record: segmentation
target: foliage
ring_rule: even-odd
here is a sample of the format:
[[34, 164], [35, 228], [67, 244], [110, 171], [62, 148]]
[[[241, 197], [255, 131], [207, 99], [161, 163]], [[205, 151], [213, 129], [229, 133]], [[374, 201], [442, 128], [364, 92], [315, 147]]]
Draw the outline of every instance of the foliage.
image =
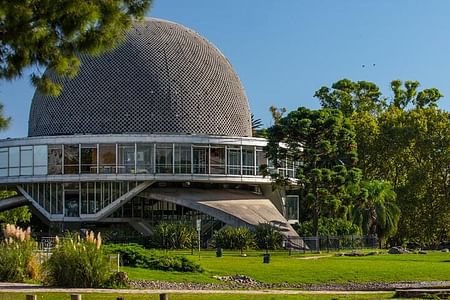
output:
[[2, 104], [0, 102], [0, 131], [5, 130], [9, 125], [11, 120], [12, 119], [8, 117], [4, 117], [4, 111], [3, 113], [4, 108]]
[[213, 239], [216, 246], [221, 248], [228, 249], [237, 249], [241, 251], [242, 254], [245, 249], [251, 248], [255, 244], [255, 237], [253, 233], [246, 227], [225, 227], [224, 229], [215, 232]]
[[[319, 220], [319, 227], [318, 236], [336, 236], [357, 235], [361, 234], [361, 229], [350, 221], [340, 218], [331, 218], [321, 217]], [[312, 220], [308, 220], [310, 221], [305, 221], [299, 224], [294, 224], [294, 228], [300, 236], [305, 237], [309, 236], [313, 236], [313, 225]]]
[[41, 271], [39, 263], [37, 262], [37, 258], [33, 252], [36, 246], [34, 241], [31, 237], [31, 232], [30, 228], [25, 229], [8, 224], [4, 228], [3, 233], [5, 240], [2, 241], [0, 245], [0, 281], [17, 282], [23, 282], [30, 279], [37, 280], [41, 279]]
[[[307, 214], [312, 216], [313, 221], [314, 235], [318, 234], [318, 221], [320, 216], [335, 217], [346, 217], [351, 196], [348, 192], [347, 186], [357, 184], [361, 178], [360, 170], [354, 167], [357, 161], [357, 156], [354, 129], [349, 119], [345, 117], [339, 110], [333, 109], [311, 110], [301, 107], [278, 120], [276, 124], [269, 128], [269, 139], [266, 149], [269, 158], [276, 168], [282, 167], [287, 159], [294, 162], [302, 162], [296, 164], [296, 183], [301, 186], [300, 193], [301, 203], [305, 206], [301, 209]], [[271, 174], [276, 186], [285, 186], [289, 184], [289, 179], [282, 174]]]
[[319, 99], [323, 108], [339, 109], [347, 117], [351, 116], [354, 112], [368, 112], [372, 114], [376, 114], [384, 108], [386, 104], [386, 100], [382, 97], [379, 88], [374, 83], [363, 81], [354, 82], [348, 79], [342, 79], [332, 84], [331, 89], [325, 86], [316, 91], [314, 96]]
[[270, 224], [260, 224], [256, 226], [255, 235], [255, 240], [256, 246], [260, 249], [268, 249], [272, 250], [281, 249], [283, 245], [282, 246], [283, 241], [283, 237], [279, 231], [275, 227]]
[[128, 266], [158, 270], [168, 271], [191, 272], [201, 272], [203, 271], [199, 264], [195, 263], [184, 256], [177, 256], [153, 250], [148, 250], [137, 244], [113, 244], [105, 246], [108, 253], [119, 253], [123, 263], [123, 265]]
[[77, 287], [84, 288], [101, 287], [105, 285], [110, 277], [110, 271], [108, 262], [102, 249], [102, 242], [100, 232], [96, 238], [93, 232], [86, 232], [86, 236], [83, 240], [78, 234], [74, 235], [67, 233], [62, 241], [58, 241], [56, 246], [52, 254], [44, 266], [47, 273], [47, 280], [49, 284], [61, 287]]
[[[19, 223], [28, 223], [31, 219], [31, 214], [27, 206], [23, 206], [21, 207], [20, 207], [9, 210], [2, 212], [0, 212], [0, 224], [11, 224], [16, 225]], [[13, 191], [9, 191], [5, 190], [6, 191], [0, 191], [0, 202], [2, 198], [3, 199], [10, 197], [15, 196], [17, 193]]]
[[364, 234], [376, 234], [380, 240], [390, 237], [396, 233], [399, 219], [400, 217], [400, 210], [396, 203], [396, 195], [390, 183], [376, 180], [361, 183], [361, 193], [354, 203], [352, 214], [354, 222], [361, 227]]
[[[18, 1], [0, 0], [0, 78], [7, 79], [13, 79], [22, 75], [24, 69], [30, 66], [39, 66], [50, 67], [57, 75], [72, 77], [77, 74], [80, 63], [78, 56], [83, 53], [96, 55], [116, 47], [123, 39], [123, 32], [130, 26], [132, 18], [142, 18], [149, 7], [152, 0], [125, 1], [123, 0], [103, 1], [61, 0], [48, 1], [44, 0], [26, 1]], [[33, 82], [41, 92], [56, 95], [60, 93], [62, 87], [45, 75], [33, 73], [31, 77]]]
[[153, 247], [164, 249], [191, 249], [197, 246], [198, 241], [197, 231], [191, 226], [187, 224], [179, 223], [159, 223], [155, 228], [150, 242]]

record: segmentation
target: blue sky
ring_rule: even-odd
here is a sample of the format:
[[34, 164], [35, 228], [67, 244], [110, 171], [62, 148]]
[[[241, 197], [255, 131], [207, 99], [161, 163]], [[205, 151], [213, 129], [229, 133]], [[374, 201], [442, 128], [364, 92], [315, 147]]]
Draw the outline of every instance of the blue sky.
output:
[[[447, 97], [441, 100], [441, 108], [450, 110], [450, 105], [447, 99], [450, 95], [450, 0], [340, 0], [287, 0], [279, 1], [257, 0], [234, 0], [222, 1], [200, 0], [155, 0], [150, 16], [166, 19], [182, 24], [195, 30], [215, 44], [228, 58], [239, 75], [247, 94], [252, 112], [268, 126], [272, 123], [268, 108], [273, 105], [291, 110], [301, 106], [319, 108], [318, 101], [313, 98], [313, 93], [323, 85], [328, 85], [342, 78], [373, 81], [390, 97], [389, 84], [392, 79], [421, 81], [422, 88], [437, 87]], [[12, 116], [13, 122], [9, 129], [0, 133], [0, 138], [26, 136], [29, 109], [34, 90], [26, 77], [12, 82], [0, 82], [0, 100], [5, 106], [6, 115]]]

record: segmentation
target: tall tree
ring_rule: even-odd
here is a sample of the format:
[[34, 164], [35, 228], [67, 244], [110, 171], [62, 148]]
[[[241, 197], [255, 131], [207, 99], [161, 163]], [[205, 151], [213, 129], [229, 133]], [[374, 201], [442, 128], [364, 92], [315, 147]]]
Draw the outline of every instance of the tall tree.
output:
[[[390, 182], [397, 195], [397, 204], [402, 212], [398, 225], [397, 242], [414, 241], [424, 245], [433, 245], [446, 238], [450, 231], [450, 207], [448, 203], [449, 193], [448, 180], [450, 172], [450, 114], [437, 108], [437, 103], [443, 96], [439, 90], [435, 88], [419, 90], [420, 84], [416, 81], [405, 81], [395, 80], [391, 82], [393, 97], [386, 97], [380, 94], [379, 99], [375, 99], [374, 106], [383, 99], [389, 99], [383, 109], [374, 114], [372, 110], [360, 111], [352, 103], [350, 119], [355, 127], [359, 161], [358, 165], [362, 170], [365, 181], [379, 180]], [[322, 89], [322, 93], [316, 93], [324, 106], [329, 105], [328, 99], [332, 99], [337, 104], [348, 100], [348, 94], [360, 94], [348, 88], [345, 94], [336, 92], [332, 89]], [[353, 84], [346, 84], [351, 87], [358, 87]], [[337, 107], [345, 112], [350, 110]]]
[[[79, 54], [98, 55], [116, 47], [124, 38], [124, 31], [130, 27], [132, 19], [141, 19], [150, 6], [153, 0], [95, 0], [91, 1], [77, 0], [42, 0], [22, 1], [0, 0], [0, 80], [10, 80], [22, 76], [25, 69], [31, 67], [35, 70], [50, 68], [59, 76], [75, 77], [80, 67]], [[53, 95], [59, 95], [63, 87], [39, 71], [34, 71], [31, 75], [31, 82], [43, 93]], [[6, 129], [9, 119], [4, 116], [0, 106], [0, 130]]]
[[[350, 122], [339, 110], [333, 109], [311, 110], [302, 107], [291, 112], [285, 117], [281, 117], [276, 124], [269, 128], [268, 144], [266, 148], [269, 159], [274, 163], [275, 167], [282, 167], [286, 159], [301, 163], [296, 164], [296, 175], [297, 183], [301, 186], [300, 193], [301, 198], [311, 212], [313, 219], [313, 234], [318, 235], [318, 222], [320, 216], [334, 216], [345, 214], [346, 201], [348, 198], [346, 186], [360, 180], [360, 171], [354, 167], [357, 160], [354, 129]], [[280, 174], [273, 174], [274, 182], [287, 184], [287, 180]]]
[[[91, 1], [77, 0], [44, 0], [20, 1], [0, 0], [0, 79], [12, 79], [22, 75], [24, 69], [30, 66], [45, 67], [51, 67], [58, 75], [72, 77], [77, 74], [80, 62], [77, 54], [84, 53], [96, 55], [116, 47], [123, 38], [123, 31], [130, 27], [132, 18], [141, 18], [150, 6], [152, 0], [112, 0], [108, 1], [100, 0]], [[32, 81], [41, 91], [56, 95], [62, 90], [60, 85], [52, 81], [44, 75], [33, 73], [31, 77]]]

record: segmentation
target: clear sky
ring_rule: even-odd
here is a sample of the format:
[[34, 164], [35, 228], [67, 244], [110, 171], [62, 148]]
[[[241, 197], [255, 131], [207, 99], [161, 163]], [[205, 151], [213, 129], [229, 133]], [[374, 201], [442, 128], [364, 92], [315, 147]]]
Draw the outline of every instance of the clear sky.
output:
[[[328, 85], [342, 78], [373, 81], [379, 85], [385, 93], [389, 95], [389, 84], [392, 79], [421, 81], [422, 88], [437, 87], [447, 97], [441, 100], [441, 108], [450, 110], [450, 53], [450, 0], [308, 0], [285, 0], [281, 1], [255, 0], [233, 0], [223, 1], [201, 0], [155, 0], [150, 16], [166, 19], [182, 24], [195, 30], [215, 44], [228, 58], [239, 75], [247, 94], [252, 112], [257, 118], [261, 118], [266, 126], [272, 124], [268, 108], [273, 105], [291, 110], [301, 106], [319, 108], [318, 101], [312, 96], [322, 85]], [[0, 138], [26, 136], [29, 109], [34, 90], [29, 83], [29, 77], [11, 82], [0, 82], [0, 101], [4, 104], [6, 113], [13, 118], [12, 124], [8, 130], [0, 133]]]

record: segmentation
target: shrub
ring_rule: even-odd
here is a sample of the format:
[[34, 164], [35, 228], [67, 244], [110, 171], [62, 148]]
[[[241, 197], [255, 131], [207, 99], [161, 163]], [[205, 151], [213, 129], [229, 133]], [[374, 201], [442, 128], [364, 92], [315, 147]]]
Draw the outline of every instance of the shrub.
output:
[[0, 281], [17, 282], [22, 282], [28, 279], [39, 280], [41, 279], [41, 270], [36, 255], [32, 252], [35, 248], [35, 243], [31, 236], [31, 232], [30, 228], [23, 230], [22, 228], [7, 224], [3, 232], [5, 238], [0, 245]]
[[[344, 219], [328, 218], [323, 217], [319, 219], [319, 236], [331, 236], [338, 235], [336, 236], [351, 235], [357, 235], [361, 234], [359, 227], [351, 222]], [[313, 226], [312, 221], [306, 221], [299, 224], [295, 224], [294, 228], [300, 236], [312, 236]]]
[[155, 228], [154, 233], [151, 238], [152, 242], [153, 242], [152, 246], [156, 248], [171, 249], [193, 249], [197, 244], [197, 233], [195, 229], [191, 226], [187, 224], [165, 223], [159, 223]]
[[260, 224], [256, 227], [255, 236], [255, 240], [256, 244], [259, 249], [267, 249], [274, 250], [282, 248], [283, 238], [280, 232], [273, 226], [269, 224]]
[[216, 247], [219, 247], [227, 249], [239, 249], [242, 254], [242, 251], [251, 247], [255, 244], [255, 238], [253, 233], [246, 227], [227, 227], [223, 229], [214, 233], [214, 237], [213, 237]]
[[196, 263], [183, 256], [178, 256], [154, 250], [148, 250], [137, 244], [112, 244], [106, 246], [105, 250], [110, 253], [116, 253], [120, 254], [123, 265], [127, 266], [152, 269], [157, 270], [171, 271], [188, 272], [203, 272], [203, 269]]
[[101, 245], [101, 237], [99, 232], [95, 239], [94, 232], [86, 232], [86, 239], [81, 239], [78, 234], [74, 235], [67, 233], [62, 241], [57, 240], [57, 244], [51, 256], [46, 263], [45, 267], [48, 276], [47, 280], [49, 284], [64, 287], [79, 287], [83, 288], [92, 287], [103, 287], [108, 280], [110, 276], [109, 264], [103, 252]]

